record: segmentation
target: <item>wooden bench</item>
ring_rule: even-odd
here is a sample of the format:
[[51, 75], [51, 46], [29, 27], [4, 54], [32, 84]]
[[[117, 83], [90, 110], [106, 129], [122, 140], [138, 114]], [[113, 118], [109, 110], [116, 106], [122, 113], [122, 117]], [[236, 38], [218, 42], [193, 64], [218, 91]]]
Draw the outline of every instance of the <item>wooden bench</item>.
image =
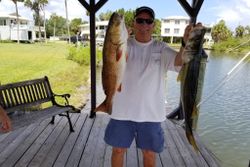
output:
[[[50, 117], [53, 117], [50, 123], [54, 124], [54, 120], [56, 115], [65, 116], [67, 117], [71, 133], [74, 131], [70, 118], [69, 113], [71, 111], [80, 111], [69, 104], [68, 99], [71, 96], [68, 94], [58, 95], [53, 93], [47, 76], [42, 78], [7, 84], [5, 85], [0, 85], [0, 104], [7, 112], [12, 122], [13, 131], [14, 130], [32, 123], [39, 122]], [[55, 97], [64, 98], [65, 104], [63, 105], [57, 103]], [[43, 105], [47, 102], [48, 104]], [[43, 106], [43, 108], [40, 107]]]

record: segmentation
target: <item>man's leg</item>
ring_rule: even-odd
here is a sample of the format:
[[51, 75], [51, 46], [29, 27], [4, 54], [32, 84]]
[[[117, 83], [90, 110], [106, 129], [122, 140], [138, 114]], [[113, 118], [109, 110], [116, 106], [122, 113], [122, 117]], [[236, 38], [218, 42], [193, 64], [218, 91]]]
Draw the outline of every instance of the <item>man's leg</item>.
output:
[[123, 121], [111, 119], [105, 131], [105, 134], [104, 139], [107, 144], [113, 147], [111, 160], [112, 166], [113, 167], [122, 167], [123, 165], [124, 155], [127, 149], [128, 148], [129, 148], [135, 136], [135, 127], [133, 122], [129, 121]]
[[143, 122], [137, 124], [137, 136], [136, 140], [137, 144], [137, 147], [141, 149], [143, 154], [143, 159], [144, 167], [155, 167], [156, 165], [156, 153], [159, 153], [163, 151], [164, 145], [164, 135], [163, 131], [161, 127], [161, 123], [159, 122]]
[[113, 147], [111, 160], [112, 162], [112, 167], [123, 167], [124, 155], [127, 149], [125, 148], [123, 148]]
[[155, 153], [156, 154], [155, 152], [148, 150], [142, 150], [143, 156], [143, 161], [144, 167], [155, 167], [156, 165], [156, 160], [155, 155], [156, 157]]

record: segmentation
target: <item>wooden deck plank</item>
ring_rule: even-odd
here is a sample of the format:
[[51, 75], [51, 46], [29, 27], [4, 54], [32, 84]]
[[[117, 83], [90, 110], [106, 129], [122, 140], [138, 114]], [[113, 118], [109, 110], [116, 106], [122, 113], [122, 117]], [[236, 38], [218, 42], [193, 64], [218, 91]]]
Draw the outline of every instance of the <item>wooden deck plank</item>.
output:
[[105, 146], [105, 153], [104, 158], [103, 167], [111, 167], [111, 159], [112, 151], [112, 147], [106, 144], [105, 143], [106, 148]]
[[64, 145], [64, 146], [61, 151], [53, 166], [56, 167], [61, 167], [65, 165], [72, 151], [78, 137], [84, 124], [87, 120], [88, 115], [86, 114], [78, 114], [80, 115], [74, 127], [75, 132], [70, 134], [70, 135], [67, 139], [67, 140]]
[[5, 137], [3, 141], [1, 141], [0, 146], [0, 150], [3, 151], [9, 144], [13, 142], [13, 141], [18, 135], [22, 133], [25, 128], [26, 128], [28, 127], [24, 127], [22, 128], [21, 128], [15, 131], [14, 133], [10, 132], [9, 131], [10, 134]]
[[65, 166], [68, 167], [77, 167], [81, 158], [81, 156], [85, 147], [89, 135], [92, 130], [92, 128], [95, 121], [96, 123], [95, 119], [92, 119], [88, 118], [84, 124], [84, 125], [78, 137], [71, 153]]
[[[98, 129], [100, 130], [99, 134], [97, 138], [98, 138], [96, 145], [94, 145], [92, 146], [94, 150], [94, 156], [93, 156], [94, 158], [91, 164], [91, 167], [103, 166], [105, 158], [106, 145], [104, 139], [104, 135], [107, 124], [109, 120], [109, 117], [106, 115], [102, 116], [103, 118], [101, 125], [102, 126]], [[109, 157], [109, 162], [111, 158], [112, 157]]]
[[187, 145], [184, 144], [183, 139], [181, 139], [177, 130], [174, 124], [170, 123], [169, 122], [168, 126], [167, 126], [176, 144], [177, 149], [179, 149], [179, 152], [180, 154], [183, 158], [185, 165], [185, 166], [192, 167], [197, 167], [197, 166], [189, 151], [187, 151]]
[[[72, 132], [66, 127], [64, 127], [62, 131], [58, 137], [57, 138], [55, 142], [50, 149], [50, 150], [46, 155], [45, 159], [43, 160], [41, 165], [40, 166], [40, 167], [44, 167], [53, 166], [53, 165], [64, 145], [68, 137]], [[79, 116], [79, 114], [71, 114], [71, 119], [73, 127], [75, 123]]]
[[91, 167], [92, 164], [95, 159], [95, 152], [99, 152], [100, 150], [98, 143], [99, 140], [98, 139], [100, 136], [100, 130], [102, 127], [102, 123], [104, 118], [101, 116], [96, 116], [95, 121], [90, 134], [88, 140], [86, 144], [86, 147], [84, 148], [84, 152], [82, 156], [80, 161], [79, 166], [86, 166]]
[[[57, 116], [54, 125], [49, 124], [50, 119], [44, 121], [40, 124], [34, 125], [17, 130], [7, 134], [0, 135], [0, 146], [3, 150], [0, 154], [0, 166], [7, 167], [15, 166], [16, 167], [33, 166], [59, 167], [63, 166], [72, 167], [84, 166], [89, 167], [111, 167], [111, 161], [112, 147], [107, 145], [103, 140], [105, 129], [109, 119], [109, 115], [97, 114], [96, 119], [90, 119], [87, 113], [84, 112], [80, 114], [72, 114], [72, 119], [74, 126], [75, 132], [69, 134], [67, 118]], [[164, 150], [161, 154], [157, 154], [157, 167], [219, 167], [210, 151], [206, 149], [197, 136], [197, 143], [201, 150], [201, 155], [197, 155], [187, 141], [182, 127], [178, 127], [167, 119], [162, 125], [164, 130], [165, 144]], [[143, 167], [143, 160], [141, 150], [136, 148], [135, 142], [133, 142], [131, 146], [127, 151], [124, 161], [124, 167]]]
[[55, 143], [58, 137], [66, 126], [68, 122], [69, 121], [65, 118], [64, 118], [58, 123], [57, 127], [58, 126], [57, 128], [53, 129], [52, 133], [49, 136], [45, 141], [42, 146], [31, 161], [30, 162], [28, 166], [37, 167], [39, 167], [48, 154], [52, 147]]
[[34, 129], [34, 132], [29, 135], [23, 142], [22, 140], [22, 144], [20, 144], [18, 148], [16, 148], [14, 152], [13, 152], [11, 156], [9, 156], [3, 164], [0, 165], [3, 166], [13, 166], [26, 151], [38, 137], [40, 134], [49, 123], [50, 119], [49, 121], [48, 119], [43, 121], [39, 124], [36, 124], [36, 129]]
[[164, 128], [165, 141], [166, 145], [166, 146], [169, 151], [171, 157], [173, 161], [175, 167], [185, 167], [185, 164], [183, 159], [181, 155], [180, 157], [180, 153], [176, 146], [176, 144], [172, 135], [170, 132], [170, 128], [168, 124], [170, 124], [169, 120], [167, 120], [162, 124]]
[[54, 125], [50, 124], [47, 126], [46, 127], [39, 136], [32, 144], [22, 157], [20, 157], [19, 161], [14, 165], [17, 167], [21, 167], [28, 166], [29, 163], [43, 145], [45, 141], [52, 132], [54, 128], [55, 129], [62, 118], [60, 118], [56, 117]]
[[6, 137], [10, 134], [11, 134], [11, 132], [5, 133], [1, 133], [0, 131], [0, 143], [4, 140], [5, 140]]
[[[179, 134], [179, 136], [183, 141], [187, 147], [187, 149], [190, 153], [196, 163], [198, 167], [208, 167], [207, 163], [206, 162], [203, 158], [200, 152], [198, 152], [194, 151], [193, 147], [191, 146], [186, 137], [186, 134], [182, 127], [178, 125], [176, 125], [177, 130]], [[196, 137], [195, 136], [195, 140], [198, 141], [198, 138]], [[204, 147], [204, 146], [205, 145], [201, 146]]]
[[163, 152], [159, 154], [159, 157], [163, 167], [166, 166], [166, 163], [168, 167], [174, 167], [174, 163], [171, 156], [169, 152], [170, 150], [168, 148], [168, 142], [166, 141], [170, 140], [169, 136], [167, 139], [166, 136], [165, 131], [167, 130], [165, 126], [166, 124], [164, 123], [166, 122], [162, 123], [162, 125], [161, 125], [164, 131], [165, 137], [164, 135], [165, 140], [164, 144], [164, 148]]
[[23, 141], [28, 135], [29, 137], [29, 135], [36, 126], [36, 124], [31, 124], [33, 125], [30, 125], [18, 136], [4, 149], [6, 150], [1, 151], [0, 156], [0, 164], [4, 163], [4, 162], [16, 149]]

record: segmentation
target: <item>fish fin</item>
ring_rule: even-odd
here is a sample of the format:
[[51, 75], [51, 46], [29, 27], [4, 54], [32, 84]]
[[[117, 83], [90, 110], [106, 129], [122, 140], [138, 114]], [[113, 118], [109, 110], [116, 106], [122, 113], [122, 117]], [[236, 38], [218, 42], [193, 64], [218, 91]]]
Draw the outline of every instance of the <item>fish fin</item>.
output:
[[118, 48], [118, 50], [116, 54], [116, 60], [119, 61], [122, 56], [122, 50]]
[[98, 112], [99, 111], [103, 112], [107, 112], [106, 100], [105, 102], [104, 100], [104, 102], [99, 105], [99, 106], [95, 108], [94, 112]]
[[192, 122], [192, 129], [197, 129], [198, 119], [199, 112], [196, 106], [196, 104], [193, 109], [192, 116], [191, 114]]
[[195, 141], [195, 139], [193, 135], [193, 134], [186, 132], [186, 135], [189, 142], [193, 147], [196, 152], [199, 152], [199, 149]]
[[117, 90], [119, 92], [121, 92], [121, 88], [122, 84], [120, 84]]
[[187, 75], [188, 68], [188, 64], [183, 64], [179, 73], [177, 79], [178, 82], [184, 80], [186, 75]]
[[177, 81], [180, 82], [183, 74], [183, 69], [182, 67], [177, 77]]
[[106, 99], [97, 107], [96, 108], [94, 111], [95, 112], [103, 112], [108, 114], [111, 115], [112, 111], [112, 104], [107, 104], [107, 100]]

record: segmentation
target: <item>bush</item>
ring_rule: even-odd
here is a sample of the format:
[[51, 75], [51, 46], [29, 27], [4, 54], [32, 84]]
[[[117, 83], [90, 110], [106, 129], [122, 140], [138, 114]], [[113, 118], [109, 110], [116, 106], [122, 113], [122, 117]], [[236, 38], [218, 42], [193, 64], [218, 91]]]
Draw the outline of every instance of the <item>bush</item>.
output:
[[226, 51], [239, 52], [243, 52], [247, 50], [249, 50], [250, 42], [246, 42], [249, 40], [249, 37], [245, 37], [243, 38], [230, 38], [227, 40], [222, 42], [216, 43], [212, 46], [212, 49], [216, 51]]
[[0, 43], [13, 43], [13, 41], [9, 40], [0, 40]]
[[[71, 60], [80, 64], [81, 65], [90, 65], [90, 48], [89, 46], [85, 47], [81, 46], [74, 47], [76, 46], [71, 46], [69, 49], [69, 55], [68, 53], [67, 59]], [[102, 52], [100, 50], [96, 50], [96, 54], [98, 56], [96, 56], [97, 58], [96, 59], [97, 65], [98, 67], [101, 63], [102, 56]]]

